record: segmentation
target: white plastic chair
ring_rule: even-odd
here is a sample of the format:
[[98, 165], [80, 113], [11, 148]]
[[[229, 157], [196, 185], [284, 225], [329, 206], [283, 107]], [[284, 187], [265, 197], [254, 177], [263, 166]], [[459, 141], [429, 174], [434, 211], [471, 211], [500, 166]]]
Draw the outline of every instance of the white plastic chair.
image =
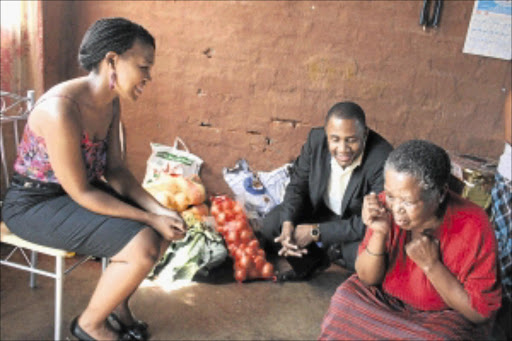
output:
[[[54, 329], [54, 340], [61, 340], [62, 320], [63, 286], [65, 275], [69, 273], [83, 263], [92, 258], [91, 256], [85, 256], [75, 262], [69, 268], [65, 269], [65, 258], [75, 257], [75, 253], [64, 250], [42, 246], [25, 240], [13, 234], [5, 223], [1, 221], [0, 226], [0, 242], [8, 244], [13, 247], [6, 257], [0, 260], [0, 264], [12, 267], [30, 272], [29, 284], [31, 288], [36, 288], [36, 275], [41, 275], [55, 279]], [[27, 96], [23, 97], [10, 93], [1, 91], [1, 111], [0, 120], [1, 124], [0, 137], [0, 147], [2, 166], [6, 188], [9, 186], [9, 171], [6, 151], [4, 142], [4, 129], [11, 123], [14, 131], [12, 145], [14, 149], [14, 156], [18, 145], [18, 122], [27, 119], [28, 114], [33, 106], [35, 98], [34, 91], [27, 91]], [[37, 268], [37, 259], [38, 253], [42, 253], [51, 256], [55, 257], [55, 271], [53, 272], [44, 270]], [[23, 257], [23, 262], [19, 262], [11, 260], [13, 255], [18, 251]], [[102, 258], [102, 268], [104, 271], [108, 263], [108, 258]], [[18, 110], [15, 115], [7, 115], [7, 111]], [[13, 101], [11, 105], [6, 105], [7, 101]], [[31, 252], [30, 259], [27, 254], [27, 250]]]

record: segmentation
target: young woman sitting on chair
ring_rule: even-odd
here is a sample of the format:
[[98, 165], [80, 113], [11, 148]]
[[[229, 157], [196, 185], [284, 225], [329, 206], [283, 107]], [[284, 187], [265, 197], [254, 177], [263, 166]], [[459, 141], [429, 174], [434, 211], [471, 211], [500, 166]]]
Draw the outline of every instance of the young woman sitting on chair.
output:
[[[142, 340], [148, 337], [147, 324], [134, 318], [129, 307], [129, 299], [158, 259], [161, 242], [182, 239], [185, 234], [185, 225], [177, 213], [162, 206], [144, 190], [123, 163], [118, 129], [121, 113], [120, 98], [127, 102], [134, 102], [142, 95], [146, 85], [151, 79], [150, 73], [155, 57], [155, 42], [151, 34], [141, 26], [123, 18], [105, 18], [97, 21], [87, 30], [80, 47], [78, 59], [88, 75], [63, 82], [48, 90], [36, 104], [29, 116], [14, 166], [15, 173], [3, 206], [2, 217], [13, 233], [29, 241], [86, 255], [110, 258], [111, 262], [102, 275], [88, 305], [81, 315], [73, 320], [70, 332], [79, 339], [123, 339]], [[116, 320], [117, 329], [112, 328], [111, 320]]]

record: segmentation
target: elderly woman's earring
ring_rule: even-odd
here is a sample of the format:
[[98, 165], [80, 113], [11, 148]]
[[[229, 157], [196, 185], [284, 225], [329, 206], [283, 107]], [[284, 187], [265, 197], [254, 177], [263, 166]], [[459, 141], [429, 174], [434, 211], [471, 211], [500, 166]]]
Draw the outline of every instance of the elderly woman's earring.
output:
[[446, 185], [440, 197], [439, 203], [441, 203], [445, 200], [448, 190], [448, 186]]
[[113, 71], [110, 75], [109, 86], [110, 90], [113, 90], [115, 86], [115, 84], [117, 80], [117, 76], [115, 71]]
[[444, 202], [442, 201], [444, 201], [446, 196], [446, 192], [442, 194], [439, 200], [439, 202], [440, 204]]

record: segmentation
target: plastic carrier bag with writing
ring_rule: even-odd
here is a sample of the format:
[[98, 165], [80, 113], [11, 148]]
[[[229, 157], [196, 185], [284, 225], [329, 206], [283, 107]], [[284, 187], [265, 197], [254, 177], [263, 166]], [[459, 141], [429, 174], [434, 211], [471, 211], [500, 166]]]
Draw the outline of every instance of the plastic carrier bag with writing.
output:
[[242, 159], [237, 161], [235, 167], [231, 168], [224, 168], [223, 173], [224, 179], [235, 195], [236, 200], [243, 203], [249, 218], [262, 218], [276, 206], [282, 202], [285, 190], [290, 180], [290, 170], [291, 164], [286, 164], [270, 172], [253, 172], [250, 168], [246, 160]]
[[176, 137], [173, 147], [157, 143], [150, 143], [152, 152], [147, 162], [145, 177], [143, 181], [143, 185], [147, 185], [158, 181], [161, 174], [174, 175], [179, 175], [186, 177], [199, 174], [203, 160], [195, 154], [191, 153], [181, 138]]
[[258, 178], [256, 174], [250, 170], [249, 166], [246, 160], [242, 159], [237, 161], [234, 168], [223, 168], [223, 177], [226, 182], [235, 195], [235, 199], [243, 204], [250, 218], [254, 214], [260, 217], [262, 217], [270, 211], [276, 204], [276, 203]]

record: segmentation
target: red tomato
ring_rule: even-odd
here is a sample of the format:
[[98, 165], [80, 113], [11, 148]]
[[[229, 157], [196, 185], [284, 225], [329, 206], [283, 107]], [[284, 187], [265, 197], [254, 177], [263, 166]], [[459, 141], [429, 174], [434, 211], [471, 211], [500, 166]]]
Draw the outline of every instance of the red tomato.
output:
[[226, 229], [228, 232], [231, 231], [235, 231], [234, 225], [233, 222], [226, 221], [228, 222], [225, 223]]
[[[236, 273], [237, 270], [241, 270], [242, 269], [238, 261], [235, 261], [233, 264], [233, 269]], [[244, 268], [243, 270], [245, 270]]]
[[264, 277], [270, 277], [274, 276], [274, 271], [273, 266], [271, 263], [267, 262], [263, 265], [261, 272], [261, 275]]
[[253, 257], [257, 256], [258, 255], [259, 245], [258, 241], [256, 239], [252, 239], [248, 244], [248, 245], [245, 250], [245, 251]]
[[241, 204], [237, 202], [237, 203], [234, 204], [232, 210], [235, 214], [238, 214], [243, 213], [243, 209]]
[[231, 210], [233, 206], [233, 202], [231, 200], [227, 199], [228, 200], [224, 200], [221, 204], [220, 202], [220, 208], [223, 212], [230, 211], [232, 211]]
[[249, 245], [247, 245], [245, 249], [245, 253], [250, 256], [253, 257], [256, 255], [257, 251], [257, 250]]
[[229, 222], [233, 222], [234, 218], [234, 217], [233, 213], [229, 210], [224, 210], [226, 211], [222, 211], [226, 214], [226, 221]]
[[216, 205], [212, 205], [210, 211], [211, 215], [215, 217], [218, 215], [219, 211], [218, 206]]
[[252, 260], [248, 255], [244, 255], [240, 258], [239, 258], [238, 262], [240, 266], [240, 268], [248, 270], [252, 268]]
[[234, 253], [236, 261], [237, 260], [241, 258], [241, 257], [245, 255], [245, 252], [243, 248], [241, 247], [237, 247], [236, 245], [230, 244], [233, 245], [236, 249]]
[[251, 240], [253, 236], [252, 232], [248, 229], [242, 229], [240, 233], [240, 238], [243, 243], [250, 243]]
[[234, 219], [236, 220], [240, 220], [241, 221], [246, 225], [246, 219], [247, 221], [245, 214], [242, 213], [244, 212], [237, 214], [234, 215]]
[[225, 225], [218, 225], [217, 223], [216, 228], [216, 230], [221, 234], [223, 235], [225, 232]]
[[232, 228], [237, 231], [241, 231], [243, 228], [244, 223], [238, 220], [231, 220], [229, 223]]
[[259, 243], [257, 239], [253, 239], [247, 244], [252, 248], [253, 248], [257, 251], [259, 248]]
[[251, 278], [252, 279], [261, 277], [261, 273], [257, 269], [253, 267], [254, 268], [249, 269], [247, 273], [247, 278]]
[[228, 246], [229, 253], [231, 256], [235, 256], [237, 251], [240, 250], [235, 246], [237, 245], [231, 244], [229, 245]]
[[230, 230], [227, 234], [226, 241], [229, 243], [233, 244], [238, 245], [240, 241], [239, 236], [237, 232], [233, 230]]
[[222, 225], [224, 225], [226, 221], [226, 216], [224, 212], [219, 212], [216, 217], [216, 220], [217, 224]]
[[258, 255], [254, 258], [254, 262], [255, 268], [259, 270], [260, 272], [264, 265], [265, 265], [266, 261], [263, 257]]
[[237, 271], [236, 269], [234, 276], [236, 280], [236, 281], [241, 282], [245, 280], [247, 275], [247, 273], [245, 269], [238, 269]]
[[260, 248], [260, 249], [257, 250], [257, 254], [263, 257], [264, 259], [266, 256], [265, 252], [264, 250]]

